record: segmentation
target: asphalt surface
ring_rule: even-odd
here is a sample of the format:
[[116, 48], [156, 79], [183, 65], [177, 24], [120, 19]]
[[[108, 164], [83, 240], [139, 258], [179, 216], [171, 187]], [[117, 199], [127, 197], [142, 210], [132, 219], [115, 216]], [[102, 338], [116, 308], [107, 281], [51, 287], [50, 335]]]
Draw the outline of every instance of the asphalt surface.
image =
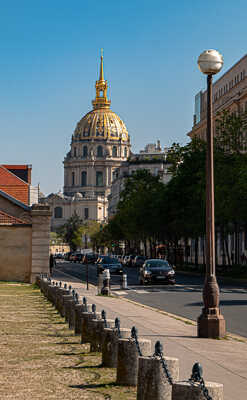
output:
[[[194, 320], [200, 315], [203, 304], [202, 299], [203, 277], [188, 276], [178, 273], [176, 275], [176, 285], [157, 285], [139, 286], [138, 272], [137, 268], [124, 268], [124, 272], [127, 273], [128, 281], [128, 290], [120, 290], [120, 282], [121, 276], [111, 275], [111, 287], [117, 294], [140, 303], [181, 316]], [[227, 284], [219, 281], [220, 293], [220, 307], [226, 321], [227, 331], [242, 336], [247, 337], [247, 286], [238, 284]], [[66, 273], [80, 279], [85, 282], [87, 277], [85, 265], [74, 263], [62, 262], [57, 264], [57, 268]], [[97, 272], [96, 265], [88, 265], [88, 271], [89, 283], [97, 284]]]

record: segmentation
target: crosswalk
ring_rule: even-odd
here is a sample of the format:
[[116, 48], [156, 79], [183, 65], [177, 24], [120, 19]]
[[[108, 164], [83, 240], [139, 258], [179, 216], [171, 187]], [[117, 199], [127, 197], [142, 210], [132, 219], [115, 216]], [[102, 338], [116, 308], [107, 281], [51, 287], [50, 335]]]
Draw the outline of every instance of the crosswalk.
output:
[[[144, 289], [142, 288], [134, 287], [136, 288], [131, 288], [131, 287], [127, 290], [122, 290], [118, 287], [112, 288], [115, 294], [122, 296], [128, 295], [132, 293], [141, 294], [141, 295], [145, 294], [149, 294], [167, 292], [165, 293], [174, 292], [202, 292], [202, 287], [197, 285], [193, 286], [175, 285], [171, 287], [148, 287]], [[226, 293], [247, 294], [247, 289], [245, 288], [224, 288], [220, 289], [221, 294], [222, 293]]]

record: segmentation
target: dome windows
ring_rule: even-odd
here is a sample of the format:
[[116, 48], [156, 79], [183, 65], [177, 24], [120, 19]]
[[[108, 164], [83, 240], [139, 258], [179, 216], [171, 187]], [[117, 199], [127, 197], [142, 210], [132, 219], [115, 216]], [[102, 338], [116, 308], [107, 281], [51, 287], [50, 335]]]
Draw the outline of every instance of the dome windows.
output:
[[86, 171], [82, 171], [81, 176], [81, 186], [87, 186], [87, 173]]
[[128, 155], [128, 151], [126, 146], [124, 149], [124, 156], [126, 159]]
[[117, 157], [117, 147], [115, 146], [113, 146], [112, 151], [112, 157]]
[[97, 157], [103, 157], [103, 150], [102, 146], [98, 146], [97, 149]]
[[83, 152], [82, 156], [86, 158], [88, 155], [88, 147], [87, 146], [83, 146]]
[[96, 171], [96, 186], [103, 186], [103, 172], [101, 171]]

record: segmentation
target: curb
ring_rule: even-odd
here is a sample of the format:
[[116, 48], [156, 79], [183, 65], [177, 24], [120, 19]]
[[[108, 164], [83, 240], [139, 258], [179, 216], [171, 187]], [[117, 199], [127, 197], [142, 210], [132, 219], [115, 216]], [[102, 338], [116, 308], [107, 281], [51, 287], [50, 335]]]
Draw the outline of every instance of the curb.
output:
[[[197, 322], [193, 320], [174, 314], [161, 310], [157, 308], [142, 304], [133, 300], [128, 299], [122, 296], [123, 295], [118, 295], [117, 292], [112, 291], [111, 294], [114, 298], [121, 299], [127, 302], [131, 303], [140, 307], [154, 311], [185, 323], [185, 324], [190, 325], [197, 326]], [[247, 344], [247, 338], [239, 335], [228, 332], [227, 331], [225, 341], [229, 338], [233, 340], [242, 342]], [[58, 270], [56, 271], [66, 276], [71, 278], [72, 276], [68, 274]], [[87, 283], [81, 281], [79, 278], [73, 277], [73, 279], [74, 279], [82, 284], [86, 284]], [[97, 286], [92, 284], [88, 284], [93, 288], [97, 288]], [[58, 280], [55, 277], [54, 280]], [[217, 340], [219, 339], [215, 339], [213, 340]]]

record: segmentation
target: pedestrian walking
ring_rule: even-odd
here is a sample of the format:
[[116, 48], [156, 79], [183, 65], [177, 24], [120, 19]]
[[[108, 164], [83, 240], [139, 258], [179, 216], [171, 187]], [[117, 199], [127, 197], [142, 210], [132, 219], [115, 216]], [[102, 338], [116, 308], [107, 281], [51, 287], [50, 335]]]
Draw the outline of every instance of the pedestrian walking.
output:
[[50, 271], [50, 275], [52, 275], [53, 269], [55, 262], [53, 254], [50, 254], [49, 265]]

